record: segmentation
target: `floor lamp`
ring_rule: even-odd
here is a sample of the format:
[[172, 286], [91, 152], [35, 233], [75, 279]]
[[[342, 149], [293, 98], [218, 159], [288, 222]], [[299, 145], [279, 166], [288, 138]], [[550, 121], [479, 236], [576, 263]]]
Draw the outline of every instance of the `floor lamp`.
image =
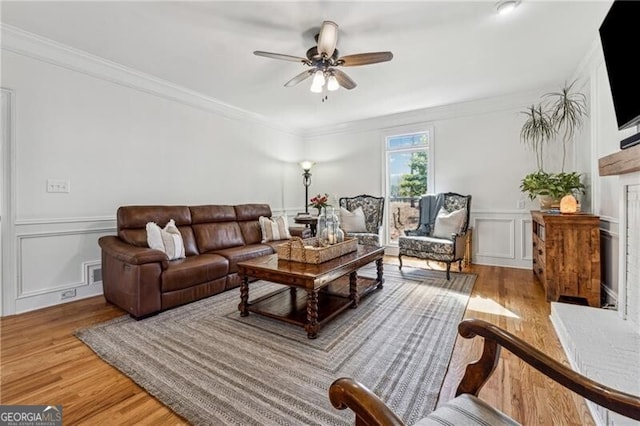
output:
[[311, 168], [314, 164], [314, 162], [308, 161], [303, 161], [299, 163], [303, 170], [303, 184], [305, 187], [305, 200], [304, 204], [305, 208], [305, 214], [308, 214], [308, 206], [309, 200], [308, 191], [311, 181], [311, 174], [310, 172]]

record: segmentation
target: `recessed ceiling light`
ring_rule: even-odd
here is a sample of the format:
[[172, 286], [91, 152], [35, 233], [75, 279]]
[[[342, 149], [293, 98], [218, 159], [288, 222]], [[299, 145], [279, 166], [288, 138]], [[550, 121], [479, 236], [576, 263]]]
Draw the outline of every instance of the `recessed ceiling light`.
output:
[[500, 0], [496, 5], [496, 9], [499, 15], [506, 15], [513, 11], [517, 6], [520, 2], [516, 0]]

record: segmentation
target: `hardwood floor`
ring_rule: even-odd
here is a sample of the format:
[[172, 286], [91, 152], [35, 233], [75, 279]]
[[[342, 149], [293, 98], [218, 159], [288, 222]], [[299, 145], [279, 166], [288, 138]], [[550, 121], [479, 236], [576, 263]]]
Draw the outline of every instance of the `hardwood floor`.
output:
[[[73, 335], [74, 330], [105, 321], [124, 314], [99, 296], [29, 313], [0, 319], [1, 346], [0, 351], [0, 404], [62, 404], [64, 424], [187, 424], [183, 420], [115, 369], [103, 361]], [[465, 316], [485, 319], [504, 328], [568, 365], [549, 318], [550, 309], [539, 283], [535, 282], [531, 270], [472, 265], [465, 270], [478, 275]], [[481, 392], [481, 398], [525, 425], [592, 425], [593, 421], [582, 399], [556, 384], [503, 350], [497, 370]], [[441, 403], [451, 399], [468, 362], [476, 359], [480, 353], [482, 338], [469, 340], [458, 338], [440, 398]], [[426, 267], [424, 260], [402, 259], [406, 266]], [[385, 262], [397, 264], [397, 259], [385, 256]]]

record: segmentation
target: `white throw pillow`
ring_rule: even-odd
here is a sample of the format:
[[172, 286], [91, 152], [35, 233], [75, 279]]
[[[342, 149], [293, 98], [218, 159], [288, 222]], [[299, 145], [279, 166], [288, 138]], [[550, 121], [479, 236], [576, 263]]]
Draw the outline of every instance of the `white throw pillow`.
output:
[[451, 234], [455, 233], [456, 234], [460, 233], [466, 214], [466, 209], [456, 210], [450, 213], [445, 209], [441, 208], [436, 218], [434, 227], [433, 236], [439, 238], [451, 238]]
[[150, 222], [146, 224], [147, 238], [147, 242], [150, 248], [162, 251], [167, 254], [170, 260], [185, 258], [185, 251], [183, 239], [172, 218], [166, 225], [164, 229], [161, 229], [155, 222]]
[[340, 210], [340, 226], [344, 232], [351, 233], [366, 233], [367, 231], [365, 218], [364, 213], [362, 207], [358, 207], [352, 212], [346, 209], [341, 207]]
[[287, 215], [270, 218], [262, 216], [259, 217], [259, 222], [262, 234], [262, 243], [263, 243], [285, 239], [290, 239], [291, 237], [289, 229]]

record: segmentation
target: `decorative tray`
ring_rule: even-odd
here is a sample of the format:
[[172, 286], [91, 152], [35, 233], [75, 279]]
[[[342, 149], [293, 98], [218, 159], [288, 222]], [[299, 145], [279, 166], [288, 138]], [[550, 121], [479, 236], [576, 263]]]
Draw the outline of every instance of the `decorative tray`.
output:
[[279, 259], [304, 263], [317, 264], [325, 262], [357, 250], [357, 238], [346, 238], [343, 242], [323, 247], [320, 245], [319, 240], [315, 237], [302, 240], [300, 237], [293, 237], [288, 242], [279, 245], [275, 247]]

